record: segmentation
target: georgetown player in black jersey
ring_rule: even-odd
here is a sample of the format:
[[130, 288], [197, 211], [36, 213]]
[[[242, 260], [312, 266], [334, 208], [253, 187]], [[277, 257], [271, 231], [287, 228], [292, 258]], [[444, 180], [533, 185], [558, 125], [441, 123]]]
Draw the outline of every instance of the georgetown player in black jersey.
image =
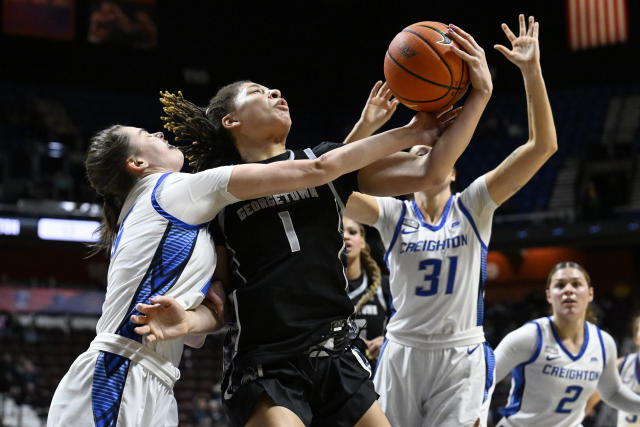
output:
[[355, 319], [360, 331], [360, 336], [367, 346], [366, 354], [372, 367], [376, 366], [377, 359], [384, 339], [386, 325], [390, 316], [390, 294], [388, 274], [383, 274], [380, 267], [372, 255], [364, 226], [347, 217], [343, 217], [343, 223], [346, 259], [346, 273], [349, 285], [348, 290], [349, 297], [354, 305], [356, 314]]
[[[360, 426], [389, 425], [377, 402], [368, 364], [361, 351], [364, 347], [353, 326], [354, 307], [347, 294], [347, 283], [340, 257], [343, 246], [341, 210], [349, 195], [355, 190], [374, 195], [407, 194], [429, 183], [436, 185], [443, 181], [468, 143], [490, 96], [490, 87], [473, 87], [462, 109], [448, 112], [438, 118], [439, 143], [434, 146], [430, 156], [418, 157], [405, 152], [396, 153], [356, 172], [341, 177], [327, 185], [237, 203], [226, 208], [215, 222], [225, 245], [219, 252], [221, 266], [228, 251], [229, 274], [226, 281], [233, 322], [226, 339], [223, 390], [225, 407], [235, 425], [311, 425]], [[185, 150], [197, 170], [224, 163], [253, 162], [268, 163], [283, 159], [305, 159], [317, 157], [343, 144], [324, 142], [309, 150], [286, 150], [286, 139], [291, 123], [288, 106], [278, 90], [247, 81], [234, 83], [221, 89], [205, 109], [176, 96], [164, 96], [167, 127], [182, 139], [199, 142]], [[469, 44], [463, 44], [462, 49], [454, 51], [470, 65], [470, 73], [478, 72], [478, 63], [485, 63], [483, 53], [469, 49]], [[167, 338], [162, 329], [155, 329], [152, 311], [148, 310], [150, 330], [154, 338]], [[382, 109], [392, 105], [390, 90], [377, 91], [375, 98], [383, 98]], [[433, 132], [425, 132], [420, 139], [433, 146]], [[170, 299], [166, 299], [166, 306], [157, 310], [172, 308]], [[355, 133], [367, 124], [360, 122]], [[455, 117], [455, 123], [445, 126]]]

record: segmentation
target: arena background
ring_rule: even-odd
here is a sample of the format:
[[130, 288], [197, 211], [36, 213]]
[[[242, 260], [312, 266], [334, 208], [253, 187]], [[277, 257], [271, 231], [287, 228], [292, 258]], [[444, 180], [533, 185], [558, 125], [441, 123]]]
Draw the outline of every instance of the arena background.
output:
[[[293, 124], [288, 143], [290, 147], [313, 146], [322, 140], [341, 141], [357, 120], [373, 83], [383, 77], [383, 60], [388, 43], [405, 25], [424, 20], [453, 22], [472, 34], [485, 51], [494, 78], [494, 94], [470, 145], [457, 164], [459, 188], [494, 166], [528, 136], [523, 84], [518, 70], [491, 47], [496, 43], [508, 45], [499, 25], [504, 22], [517, 29], [517, 13], [533, 14], [540, 22], [541, 61], [550, 96], [559, 139], [559, 151], [517, 195], [497, 210], [489, 253], [485, 324], [487, 337], [494, 348], [505, 334], [530, 319], [548, 313], [543, 291], [547, 272], [557, 261], [574, 259], [590, 271], [596, 294], [594, 306], [601, 327], [615, 336], [620, 354], [634, 351], [629, 321], [639, 308], [640, 175], [637, 170], [639, 152], [640, 78], [632, 57], [638, 53], [638, 3], [624, 0], [508, 1], [479, 2], [349, 1], [279, 2], [132, 0], [2, 0], [0, 35], [0, 233], [0, 425], [43, 425], [53, 391], [75, 357], [85, 350], [94, 335], [104, 293], [107, 264], [106, 257], [87, 258], [85, 242], [100, 218], [100, 203], [86, 182], [82, 164], [89, 136], [114, 122], [161, 130], [159, 90], [182, 91], [187, 97], [204, 105], [220, 85], [244, 78], [280, 89], [290, 105]], [[182, 426], [227, 425], [219, 405], [222, 332], [208, 338], [204, 349], [185, 351], [181, 365], [182, 377], [175, 387]], [[571, 22], [567, 17], [571, 3], [599, 5], [610, 2], [622, 4], [626, 31], [616, 37], [595, 39], [578, 48], [570, 46]], [[613, 426], [615, 412], [602, 403], [584, 426]], [[509, 383], [504, 380], [495, 391], [490, 426], [505, 401]], [[407, 122], [413, 113], [402, 105], [386, 128]], [[108, 17], [114, 3], [125, 17], [117, 28]]]

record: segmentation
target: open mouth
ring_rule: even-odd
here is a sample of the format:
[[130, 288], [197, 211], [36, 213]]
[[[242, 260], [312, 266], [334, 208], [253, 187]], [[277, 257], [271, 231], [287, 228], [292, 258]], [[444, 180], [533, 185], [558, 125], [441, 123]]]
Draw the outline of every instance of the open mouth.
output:
[[284, 99], [280, 99], [276, 104], [276, 108], [286, 111], [289, 111], [288, 105], [286, 101]]

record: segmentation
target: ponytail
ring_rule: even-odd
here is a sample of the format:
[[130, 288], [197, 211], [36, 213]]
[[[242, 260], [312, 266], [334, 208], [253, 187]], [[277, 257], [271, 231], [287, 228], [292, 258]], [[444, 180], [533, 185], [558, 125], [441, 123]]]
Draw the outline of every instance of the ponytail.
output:
[[242, 162], [240, 155], [229, 132], [222, 124], [223, 117], [233, 110], [235, 97], [240, 87], [245, 81], [238, 81], [222, 87], [210, 101], [206, 108], [201, 107], [186, 99], [179, 90], [177, 95], [166, 91], [161, 93], [160, 102], [164, 105], [163, 110], [166, 115], [160, 118], [165, 122], [164, 127], [173, 133], [176, 141], [183, 140], [192, 142], [181, 148], [191, 167], [198, 171], [224, 165], [237, 164]]
[[[360, 260], [365, 271], [371, 282], [365, 293], [355, 305], [355, 311], [357, 314], [364, 304], [365, 304], [375, 295], [381, 284], [381, 279], [382, 277], [380, 268], [371, 255], [369, 245], [365, 243], [365, 247], [360, 251]], [[365, 239], [365, 233], [364, 228], [360, 223], [359, 225], [360, 231]]]
[[86, 173], [90, 184], [103, 199], [103, 219], [97, 230], [99, 237], [98, 241], [90, 245], [90, 256], [104, 251], [108, 253], [115, 239], [117, 232], [117, 221], [125, 198], [137, 179], [126, 171], [126, 160], [133, 152], [128, 136], [121, 131], [122, 125], [114, 125], [99, 132], [92, 138], [85, 162]]

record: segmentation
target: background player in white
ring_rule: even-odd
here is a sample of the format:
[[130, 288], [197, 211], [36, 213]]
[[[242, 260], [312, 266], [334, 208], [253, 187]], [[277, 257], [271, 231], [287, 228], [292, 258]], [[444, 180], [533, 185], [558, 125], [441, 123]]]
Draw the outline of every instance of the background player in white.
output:
[[[377, 198], [356, 194], [349, 200], [345, 215], [378, 228], [387, 249], [385, 259], [389, 266], [394, 313], [387, 327], [387, 340], [383, 346], [374, 381], [383, 409], [393, 425], [450, 426], [485, 425], [493, 386], [493, 357], [491, 349], [485, 341], [483, 330], [483, 299], [486, 257], [494, 211], [528, 181], [557, 149], [555, 128], [539, 61], [538, 24], [531, 16], [527, 27], [524, 16], [519, 15], [519, 35], [515, 36], [504, 23], [502, 27], [512, 46], [510, 50], [498, 44], [494, 47], [519, 68], [524, 79], [529, 123], [529, 139], [493, 170], [478, 178], [460, 194], [452, 195], [450, 183], [456, 179], [453, 169], [441, 186], [414, 193], [414, 201], [403, 201], [392, 198]], [[472, 84], [492, 85], [486, 61], [480, 73], [471, 73]], [[482, 50], [472, 38], [451, 34], [459, 44], [471, 44], [475, 50]], [[411, 151], [418, 155], [429, 155], [429, 147], [413, 147]]]
[[[635, 316], [633, 320], [632, 331], [633, 340], [636, 346], [636, 352], [619, 357], [617, 361], [617, 368], [624, 386], [628, 388], [637, 394], [640, 394], [640, 316]], [[624, 411], [618, 411], [616, 427], [625, 427], [640, 426], [640, 409], [634, 413], [628, 413]], [[586, 406], [585, 415], [588, 415], [601, 400], [600, 394], [596, 391], [588, 400]]]
[[[179, 376], [178, 369], [184, 338], [158, 343], [142, 343], [142, 337], [134, 331], [131, 316], [138, 314], [136, 304], [164, 295], [172, 295], [184, 308], [196, 310], [190, 313], [196, 322], [202, 321], [212, 328], [219, 326], [212, 311], [200, 305], [209, 287], [216, 263], [214, 245], [207, 230], [208, 224], [223, 207], [239, 200], [280, 193], [326, 183], [345, 173], [364, 166], [379, 158], [410, 146], [418, 139], [429, 141], [433, 138], [429, 115], [419, 113], [409, 125], [373, 137], [354, 147], [341, 147], [313, 160], [276, 162], [268, 165], [252, 164], [214, 168], [194, 174], [179, 173], [185, 161], [182, 152], [168, 143], [161, 132], [150, 134], [145, 129], [116, 125], [100, 132], [92, 139], [85, 165], [91, 185], [104, 199], [104, 216], [98, 248], [111, 251], [106, 298], [97, 327], [97, 335], [87, 351], [77, 358], [58, 386], [51, 403], [48, 419], [48, 426], [93, 425], [115, 425], [138, 426], [177, 425], [177, 409], [172, 389]], [[283, 111], [275, 106], [264, 114], [281, 115]]]
[[584, 417], [587, 400], [596, 389], [607, 403], [620, 410], [632, 413], [640, 413], [640, 397], [623, 385], [616, 368], [617, 350], [613, 338], [595, 325], [585, 320], [588, 307], [594, 295], [589, 276], [582, 266], [574, 262], [563, 262], [556, 265], [549, 274], [546, 291], [546, 297], [552, 309], [552, 316], [531, 321], [505, 336], [495, 350], [496, 364], [496, 383], [512, 371], [512, 382], [508, 403], [502, 411], [504, 417], [496, 424], [501, 427], [520, 426], [534, 427], [559, 426], [580, 426]]

